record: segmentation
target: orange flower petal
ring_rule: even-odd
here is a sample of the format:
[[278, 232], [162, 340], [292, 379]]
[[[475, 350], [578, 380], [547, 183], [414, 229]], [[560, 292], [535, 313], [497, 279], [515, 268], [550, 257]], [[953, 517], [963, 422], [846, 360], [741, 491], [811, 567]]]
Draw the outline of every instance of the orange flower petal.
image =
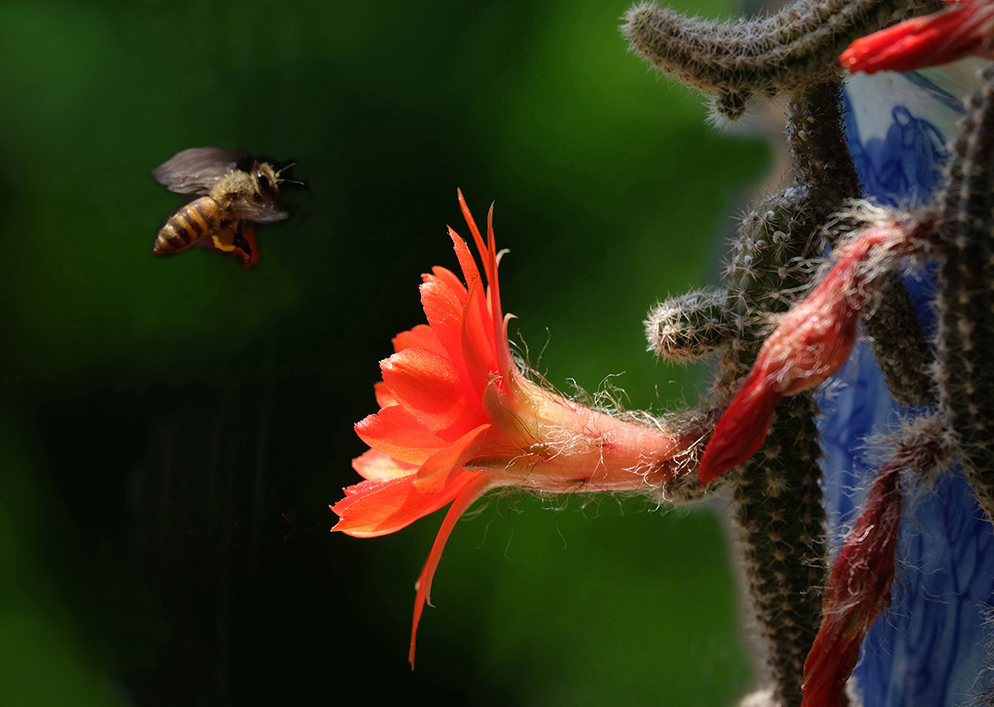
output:
[[399, 405], [382, 408], [378, 413], [368, 416], [354, 426], [357, 435], [372, 448], [401, 461], [420, 465], [438, 451], [449, 445], [446, 441], [433, 434]]
[[467, 288], [475, 281], [482, 281], [475, 259], [465, 241], [458, 235], [454, 229], [448, 226], [448, 233], [453, 242], [455, 252], [463, 274], [463, 279], [466, 284]]
[[480, 475], [468, 472], [457, 478], [439, 493], [424, 494], [414, 488], [413, 477], [407, 476], [384, 481], [367, 480], [344, 489], [346, 496], [330, 508], [341, 518], [332, 530], [363, 538], [379, 536], [395, 532], [451, 502], [468, 482]]
[[466, 433], [462, 437], [434, 455], [422, 464], [414, 476], [414, 486], [421, 492], [427, 494], [441, 493], [452, 481], [453, 477], [462, 472], [465, 465], [474, 458], [487, 454], [493, 451], [483, 448], [487, 433], [491, 430], [491, 424], [484, 424]]
[[381, 364], [383, 379], [399, 404], [417, 421], [438, 437], [447, 440], [456, 439], [469, 430], [486, 421], [479, 399], [447, 358], [438, 353], [419, 348], [407, 348], [385, 360]]
[[465, 289], [461, 292], [455, 290], [436, 275], [425, 275], [421, 290], [421, 300], [429, 325], [449, 358], [464, 370], [462, 343], [462, 321], [465, 311], [466, 293]]
[[460, 303], [464, 304], [466, 295], [466, 285], [458, 276], [449, 269], [441, 266], [434, 266], [430, 275], [424, 276], [436, 280], [442, 285], [449, 289], [459, 299]]
[[381, 409], [395, 405], [397, 405], [397, 401], [387, 385], [381, 381], [374, 384], [374, 392], [376, 400]]
[[[469, 228], [477, 249], [483, 255], [487, 250], [487, 248], [462, 192], [461, 189], [457, 189], [457, 196], [463, 216]], [[488, 268], [488, 264], [485, 260], [484, 265], [488, 282], [492, 283], [495, 279], [495, 272]], [[491, 205], [491, 212], [493, 207]]]
[[395, 352], [396, 353], [408, 348], [419, 348], [437, 352], [446, 356], [447, 353], [435, 333], [429, 325], [422, 324], [416, 326], [410, 330], [399, 334], [392, 340]]
[[364, 479], [381, 481], [414, 474], [418, 470], [418, 465], [399, 461], [373, 449], [371, 449], [353, 460], [352, 466]]
[[502, 376], [510, 376], [517, 372], [511, 355], [507, 333], [507, 323], [511, 315], [505, 317], [502, 312], [498, 275], [499, 259], [496, 250], [495, 237], [493, 227], [493, 203], [488, 213], [488, 238], [486, 251], [482, 253], [490, 287], [490, 302], [497, 349], [498, 369]]
[[500, 374], [500, 366], [497, 358], [492, 324], [481, 282], [476, 280], [470, 285], [465, 314], [462, 321], [462, 344], [468, 375], [477, 396], [482, 397], [493, 376]]

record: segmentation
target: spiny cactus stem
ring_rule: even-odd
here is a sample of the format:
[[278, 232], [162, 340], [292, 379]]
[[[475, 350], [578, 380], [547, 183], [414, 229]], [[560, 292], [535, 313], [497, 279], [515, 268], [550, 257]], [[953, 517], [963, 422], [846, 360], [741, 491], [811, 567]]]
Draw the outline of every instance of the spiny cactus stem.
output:
[[844, 201], [859, 197], [859, 183], [853, 162], [850, 156], [842, 126], [842, 81], [837, 77], [805, 89], [792, 96], [788, 103], [787, 139], [791, 154], [797, 183], [806, 185], [810, 188], [809, 199], [823, 213], [816, 215], [817, 222], [822, 225], [833, 211], [838, 210]]
[[[738, 478], [734, 495], [741, 547], [757, 622], [768, 644], [768, 675], [778, 705], [800, 705], [804, 662], [821, 621], [821, 594], [826, 566], [820, 469], [816, 402], [804, 393], [781, 402], [764, 445]], [[729, 303], [739, 316], [738, 336], [725, 359], [726, 373], [715, 389], [720, 395], [735, 389], [738, 379], [755, 359], [769, 326], [768, 314], [786, 311], [809, 284], [814, 274], [811, 264], [824, 253], [826, 232], [821, 225], [847, 201], [858, 195], [858, 182], [842, 133], [840, 81], [831, 79], [794, 93], [788, 102], [788, 138], [794, 166], [794, 182], [780, 193], [766, 199], [743, 223], [730, 270]]]
[[988, 69], [984, 76], [987, 82], [968, 102], [968, 110], [961, 122], [961, 136], [952, 143], [953, 160], [948, 171], [949, 183], [943, 199], [942, 236], [938, 248], [945, 259], [940, 276], [944, 285], [939, 300], [941, 316], [937, 336], [936, 378], [939, 385], [941, 407], [976, 497], [990, 521], [994, 522], [994, 384], [994, 367], [990, 364], [994, 346], [994, 71]]
[[[820, 593], [826, 564], [823, 534], [824, 511], [821, 502], [818, 433], [814, 420], [818, 410], [811, 396], [802, 394], [781, 402], [764, 445], [739, 476], [734, 491], [738, 538], [757, 624], [767, 644], [767, 673], [778, 705], [800, 705], [804, 661], [820, 623]], [[834, 186], [839, 181], [829, 167], [818, 171], [813, 164], [831, 161], [819, 151], [831, 149], [824, 138], [832, 132], [815, 123], [820, 120], [838, 120], [837, 86], [801, 92], [790, 102], [789, 115], [795, 145], [792, 151], [798, 164], [793, 185], [766, 200], [743, 222], [730, 270], [729, 303], [737, 315], [738, 335], [724, 360], [725, 372], [715, 391], [726, 396], [755, 359], [770, 323], [765, 313], [786, 311], [793, 301], [789, 293], [801, 292], [813, 276], [809, 263], [823, 252], [821, 223], [840, 202], [825, 204], [812, 199], [812, 192], [824, 194], [823, 180]], [[834, 198], [842, 199], [837, 186]]]
[[862, 320], [873, 353], [879, 365], [888, 388], [896, 401], [903, 405], [927, 405], [935, 402], [935, 392], [929, 372], [934, 361], [914, 304], [898, 273], [890, 270], [876, 278]]
[[744, 472], [735, 488], [736, 519], [741, 531], [738, 539], [759, 627], [768, 644], [768, 671], [779, 705], [800, 705], [804, 662], [821, 622], [821, 589], [827, 564], [823, 539], [824, 510], [821, 503], [818, 433], [814, 420], [817, 410], [815, 403], [806, 393], [781, 402], [765, 445]]

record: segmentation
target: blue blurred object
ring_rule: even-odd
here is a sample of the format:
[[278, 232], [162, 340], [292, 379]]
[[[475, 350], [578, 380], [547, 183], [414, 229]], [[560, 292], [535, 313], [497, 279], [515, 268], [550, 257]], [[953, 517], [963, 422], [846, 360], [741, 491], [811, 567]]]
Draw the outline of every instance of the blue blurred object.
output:
[[[865, 707], [950, 707], [963, 704], [991, 681], [984, 668], [991, 634], [985, 621], [994, 593], [994, 537], [959, 468], [942, 475], [933, 488], [907, 497], [891, 605], [867, 635], [854, 676]], [[944, 147], [962, 110], [961, 101], [971, 89], [951, 73], [907, 74], [884, 73], [852, 78], [846, 89], [846, 128], [850, 149], [868, 197], [880, 203], [906, 206], [924, 202], [939, 187], [947, 151]], [[838, 377], [843, 385], [822, 394], [826, 479], [826, 501], [835, 542], [855, 516], [874, 473], [875, 461], [869, 436], [893, 430], [900, 420], [917, 411], [899, 406], [889, 394], [868, 346], [862, 342]], [[906, 279], [927, 331], [935, 330], [935, 315], [928, 303], [936, 284], [933, 270]]]

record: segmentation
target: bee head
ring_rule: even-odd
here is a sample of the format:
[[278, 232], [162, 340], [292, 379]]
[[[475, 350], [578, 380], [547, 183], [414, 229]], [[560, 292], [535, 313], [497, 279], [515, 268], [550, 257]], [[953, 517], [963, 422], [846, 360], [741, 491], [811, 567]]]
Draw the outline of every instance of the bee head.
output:
[[257, 195], [256, 200], [276, 201], [278, 196], [280, 183], [287, 183], [303, 185], [302, 182], [280, 177], [283, 172], [296, 165], [294, 161], [275, 171], [269, 163], [253, 163], [251, 174], [257, 187]]
[[279, 176], [279, 172], [274, 171], [271, 165], [267, 163], [255, 163], [252, 169], [252, 177], [257, 187], [256, 196], [257, 200], [264, 199], [271, 202], [276, 201], [279, 191], [278, 185], [280, 181]]

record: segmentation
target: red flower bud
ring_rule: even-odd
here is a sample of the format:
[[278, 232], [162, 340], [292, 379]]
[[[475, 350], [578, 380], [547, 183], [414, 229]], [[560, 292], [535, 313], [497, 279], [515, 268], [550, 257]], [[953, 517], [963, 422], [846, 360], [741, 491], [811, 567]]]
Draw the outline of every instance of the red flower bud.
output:
[[968, 56], [979, 56], [994, 60], [994, 3], [989, 0], [946, 0], [946, 8], [932, 15], [911, 19], [853, 42], [839, 58], [843, 66], [853, 72], [874, 73], [878, 71], [909, 71], [949, 63]]
[[774, 409], [781, 398], [816, 387], [839, 369], [848, 358], [856, 339], [858, 318], [866, 300], [866, 282], [872, 271], [865, 266], [874, 252], [882, 248], [890, 249], [903, 241], [904, 232], [892, 224], [870, 228], [844, 248], [836, 263], [821, 283], [797, 306], [788, 313], [764, 343], [754, 365], [719, 422], [701, 460], [698, 475], [704, 485], [750, 457], [761, 447], [766, 437]]
[[802, 688], [804, 692], [802, 707], [843, 707], [848, 704], [844, 694], [845, 685], [857, 663], [861, 643], [878, 616], [890, 601], [890, 590], [895, 572], [895, 559], [902, 505], [900, 486], [900, 465], [888, 465], [881, 469], [856, 525], [846, 540], [834, 564], [823, 601], [823, 617], [817, 636], [805, 662]]

